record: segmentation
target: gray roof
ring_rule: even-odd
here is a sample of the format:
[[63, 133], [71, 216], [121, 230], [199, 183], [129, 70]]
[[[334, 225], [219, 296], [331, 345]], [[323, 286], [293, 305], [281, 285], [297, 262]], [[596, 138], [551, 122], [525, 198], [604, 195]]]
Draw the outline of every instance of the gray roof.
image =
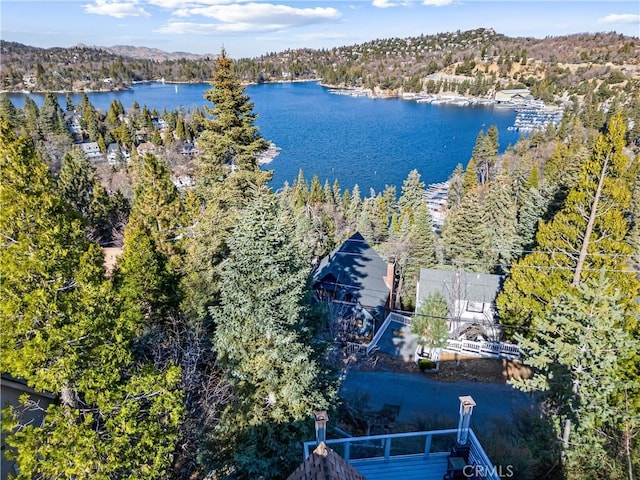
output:
[[339, 290], [349, 292], [352, 298], [368, 309], [378, 309], [386, 305], [390, 291], [384, 279], [387, 273], [387, 264], [359, 233], [355, 234], [321, 260], [312, 273], [313, 277], [314, 288], [323, 287], [328, 290]]
[[444, 295], [446, 299], [451, 300], [456, 299], [487, 303], [493, 303], [502, 286], [505, 277], [499, 275], [485, 274], [472, 272], [452, 271], [433, 269], [423, 269], [420, 270], [420, 276], [417, 295], [418, 302], [422, 301], [431, 292], [438, 291]]

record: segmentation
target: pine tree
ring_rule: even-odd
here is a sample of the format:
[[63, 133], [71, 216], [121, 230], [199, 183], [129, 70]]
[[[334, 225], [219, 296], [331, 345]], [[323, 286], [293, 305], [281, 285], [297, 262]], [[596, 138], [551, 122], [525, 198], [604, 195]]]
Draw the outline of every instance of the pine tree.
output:
[[294, 449], [289, 447], [298, 442], [307, 420], [315, 409], [329, 407], [334, 391], [324, 383], [321, 367], [316, 363], [313, 350], [307, 341], [317, 330], [311, 323], [305, 306], [307, 269], [290, 237], [290, 233], [278, 216], [276, 199], [263, 188], [243, 211], [236, 228], [228, 242], [230, 251], [221, 283], [221, 306], [211, 309], [217, 325], [214, 342], [220, 365], [227, 369], [235, 391], [235, 400], [226, 411], [213, 440], [212, 464], [218, 468], [233, 465], [239, 478], [278, 478], [300, 461]]
[[133, 188], [134, 194], [129, 221], [133, 223], [139, 222], [145, 225], [155, 240], [164, 242], [162, 248], [165, 253], [171, 252], [174, 247], [170, 245], [171, 239], [179, 236], [185, 223], [183, 207], [179, 192], [171, 180], [168, 167], [151, 154], [146, 154], [143, 158], [132, 162], [134, 171], [133, 178]]
[[[348, 202], [343, 203], [348, 203], [348, 207], [346, 212], [346, 216], [348, 220], [352, 223], [357, 224], [362, 208], [362, 203], [359, 185], [355, 184], [349, 198]], [[347, 197], [348, 190], [345, 190], [345, 201]]]
[[[268, 144], [260, 134], [255, 124], [256, 116], [253, 112], [253, 105], [234, 73], [232, 61], [223, 49], [216, 62], [210, 89], [205, 92], [205, 97], [213, 106], [205, 106], [204, 109], [209, 118], [204, 118], [204, 130], [197, 139], [200, 151], [196, 164], [196, 180], [201, 196], [207, 197], [206, 192], [236, 169], [252, 174], [244, 180], [250, 182], [261, 183], [267, 180], [267, 175], [258, 175], [256, 156], [268, 148]], [[244, 192], [249, 186], [242, 186]]]
[[502, 321], [507, 324], [531, 328], [533, 319], [539, 315], [550, 301], [562, 293], [570, 292], [581, 282], [596, 275], [603, 268], [613, 288], [625, 289], [629, 295], [624, 308], [632, 310], [638, 307], [633, 300], [640, 290], [640, 284], [629, 268], [627, 260], [633, 251], [625, 239], [630, 226], [624, 213], [629, 210], [631, 195], [630, 186], [638, 171], [638, 162], [627, 157], [624, 153], [624, 126], [621, 116], [612, 118], [606, 135], [600, 135], [595, 144], [590, 158], [582, 166], [579, 181], [569, 193], [563, 208], [548, 223], [540, 223], [536, 237], [537, 246], [531, 254], [527, 255], [513, 265], [510, 276], [505, 283], [503, 291], [496, 300]]
[[517, 249], [521, 241], [517, 233], [517, 208], [510, 179], [505, 176], [497, 176], [489, 185], [485, 200], [485, 206], [488, 217], [487, 221], [491, 228], [491, 243], [493, 255], [486, 255], [490, 262], [496, 264], [494, 271], [498, 273], [505, 273], [508, 269], [513, 258], [517, 256]]
[[452, 209], [456, 207], [461, 203], [464, 193], [464, 187], [463, 183], [464, 177], [464, 172], [462, 164], [458, 163], [449, 178], [449, 187], [447, 193], [447, 208]]
[[0, 121], [7, 122], [11, 129], [15, 129], [18, 125], [19, 121], [18, 116], [18, 111], [13, 104], [10, 99], [7, 93], [4, 92], [0, 94]]
[[535, 245], [535, 237], [537, 230], [539, 221], [546, 210], [547, 202], [541, 193], [535, 187], [528, 190], [523, 203], [518, 212], [518, 219], [517, 232], [520, 242], [520, 246], [522, 250], [527, 251], [531, 250]]
[[414, 169], [415, 170], [410, 171], [407, 177], [403, 182], [401, 195], [398, 201], [398, 205], [400, 209], [401, 214], [408, 211], [412, 220], [413, 214], [424, 202], [424, 190], [425, 184], [421, 179], [421, 177], [418, 171]]
[[325, 202], [324, 193], [322, 187], [319, 180], [318, 176], [314, 174], [312, 180], [309, 195], [309, 204], [319, 204]]
[[47, 408], [45, 422], [37, 425], [22, 416], [30, 407], [11, 407], [3, 412], [3, 432], [20, 472], [19, 479], [40, 478], [159, 478], [168, 468], [182, 412], [180, 394], [175, 390], [180, 374], [179, 368], [168, 366], [162, 373], [135, 359], [132, 352], [138, 325], [137, 319], [121, 309], [109, 283], [104, 280], [103, 255], [98, 246], [85, 240], [83, 222], [56, 194], [46, 166], [35, 153], [32, 145], [22, 138], [16, 139], [3, 123], [0, 138], [0, 159], [4, 178], [0, 188], [0, 226], [11, 241], [0, 250], [0, 264], [3, 273], [0, 283], [0, 306], [3, 320], [0, 347], [4, 371], [27, 382], [30, 387], [54, 393], [60, 400]]
[[403, 308], [411, 310], [415, 307], [416, 286], [420, 275], [420, 269], [432, 267], [437, 264], [436, 245], [436, 236], [432, 228], [430, 215], [425, 205], [423, 205], [416, 210], [413, 224], [410, 228], [406, 241], [405, 255], [399, 255], [398, 260], [402, 269], [403, 281], [402, 283], [404, 287], [400, 293], [402, 298], [402, 302]]
[[478, 178], [476, 162], [473, 156], [469, 161], [465, 170], [463, 178], [463, 193], [466, 195], [478, 186]]
[[485, 199], [479, 190], [473, 190], [465, 195], [463, 201], [458, 208], [448, 212], [442, 232], [442, 240], [445, 257], [447, 261], [466, 270], [481, 272], [490, 272], [494, 266], [495, 253], [492, 246], [492, 231], [488, 221], [488, 213], [485, 207]]
[[96, 180], [96, 174], [95, 169], [86, 155], [81, 149], [74, 149], [64, 156], [58, 180], [58, 190], [63, 199], [76, 211], [89, 220], [90, 214], [93, 190]]
[[519, 333], [515, 337], [524, 353], [527, 364], [536, 369], [533, 378], [515, 382], [518, 387], [526, 391], [541, 391], [545, 393], [557, 431], [562, 432], [565, 470], [569, 479], [627, 478], [624, 472], [628, 469], [629, 479], [633, 478], [631, 471], [631, 447], [625, 448], [626, 461], [620, 462], [619, 445], [623, 445], [631, 427], [640, 425], [640, 404], [628, 401], [639, 398], [637, 375], [627, 369], [632, 356], [640, 350], [640, 341], [631, 337], [623, 328], [634, 320], [625, 319], [625, 293], [612, 287], [602, 271], [599, 278], [592, 278], [583, 283], [574, 291], [561, 293], [535, 320], [536, 329], [532, 337]]

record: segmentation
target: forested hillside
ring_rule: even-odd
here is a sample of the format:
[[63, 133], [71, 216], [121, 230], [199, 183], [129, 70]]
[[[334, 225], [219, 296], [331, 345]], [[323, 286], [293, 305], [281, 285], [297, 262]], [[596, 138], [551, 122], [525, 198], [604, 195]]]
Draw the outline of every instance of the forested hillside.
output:
[[[425, 200], [425, 186], [418, 171], [411, 171], [401, 188], [367, 193], [325, 182], [308, 172], [276, 194], [266, 186], [271, 174], [258, 167], [258, 157], [269, 147], [254, 123], [253, 106], [240, 81], [247, 62], [233, 62], [224, 52], [217, 57], [203, 112], [157, 112], [136, 104], [128, 112], [115, 100], [107, 113], [97, 112], [85, 95], [80, 105], [59, 105], [55, 94], [48, 94], [41, 108], [28, 98], [23, 109], [16, 109], [5, 93], [0, 98], [1, 225], [5, 237], [0, 252], [3, 371], [57, 397], [42, 425], [26, 422], [24, 413], [39, 406], [29, 403], [3, 411], [3, 429], [22, 478], [176, 478], [286, 478], [301, 460], [301, 441], [313, 438], [313, 411], [323, 409], [355, 428], [366, 422], [338, 402], [339, 372], [347, 345], [328, 334], [328, 309], [315, 299], [307, 280], [313, 265], [357, 230], [385, 258], [394, 258], [399, 271], [396, 311], [412, 314], [420, 267], [506, 275], [497, 304], [505, 339], [520, 344], [525, 362], [535, 368], [535, 375], [518, 387], [543, 394], [545, 417], [502, 436], [495, 432], [482, 438], [503, 461], [517, 466], [517, 479], [631, 479], [640, 469], [640, 347], [640, 159], [639, 152], [640, 104], [637, 94], [623, 95], [634, 81], [626, 77], [608, 98], [571, 103], [560, 125], [533, 132], [500, 156], [497, 128], [480, 131], [468, 161], [451, 171], [445, 224], [435, 232]], [[627, 40], [605, 34], [591, 45], [587, 60], [616, 53], [629, 62]], [[493, 43], [485, 55], [505, 56], [510, 40], [485, 31]], [[123, 248], [113, 270], [105, 270], [101, 246]], [[98, 156], [90, 159], [80, 145], [95, 142]], [[533, 40], [519, 59], [537, 50]], [[115, 145], [114, 161], [106, 160], [110, 145]], [[189, 177], [179, 190], [177, 178]]]
[[[377, 39], [366, 43], [323, 50], [299, 49], [267, 54], [257, 58], [237, 60], [236, 73], [242, 82], [265, 82], [310, 79], [319, 79], [326, 84], [354, 87], [365, 87], [386, 95], [406, 93], [453, 91], [463, 94], [486, 96], [499, 89], [518, 86], [530, 88], [535, 96], [549, 102], [565, 97], [597, 92], [599, 97], [610, 98], [610, 87], [614, 85], [628, 93], [638, 91], [640, 79], [640, 39], [612, 33], [580, 34], [540, 39], [507, 37], [488, 28], [406, 38]], [[166, 80], [180, 82], [208, 82], [215, 57], [176, 53], [163, 55], [150, 49], [127, 47], [102, 48], [81, 46], [66, 49], [60, 48], [42, 49], [0, 40], [1, 87], [10, 91], [77, 91], [126, 88], [134, 81]]]

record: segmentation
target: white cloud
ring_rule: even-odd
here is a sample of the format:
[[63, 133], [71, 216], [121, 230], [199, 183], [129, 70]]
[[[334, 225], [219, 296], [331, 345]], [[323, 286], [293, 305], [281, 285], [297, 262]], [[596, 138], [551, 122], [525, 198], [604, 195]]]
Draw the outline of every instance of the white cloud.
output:
[[408, 1], [403, 1], [383, 0], [373, 0], [372, 4], [374, 7], [383, 8], [388, 8], [408, 5]]
[[83, 6], [86, 13], [113, 16], [111, 17], [119, 18], [141, 16], [150, 16], [150, 14], [143, 9], [137, 6], [137, 0], [131, 1], [95, 0], [95, 3], [91, 4], [87, 4]]
[[453, 3], [453, 0], [423, 0], [423, 5], [430, 6], [445, 6]]
[[[341, 17], [340, 12], [334, 8], [324, 8], [320, 7], [310, 8], [296, 8], [285, 5], [277, 5], [265, 3], [253, 3], [241, 4], [236, 3], [225, 5], [214, 5], [180, 9], [174, 12], [175, 16], [182, 17], [201, 16], [214, 19], [224, 24], [226, 29], [236, 29], [240, 31], [251, 30], [252, 25], [260, 31], [271, 30], [314, 24], [337, 20]], [[234, 28], [234, 24], [239, 25]]]
[[235, 3], [239, 0], [148, 0], [148, 3], [152, 5], [168, 9], [187, 8], [194, 6], [221, 5]]
[[250, 33], [267, 32], [282, 29], [284, 25], [270, 24], [258, 25], [247, 23], [235, 23], [231, 24], [217, 23], [174, 22], [170, 22], [156, 30], [157, 33], [170, 34], [186, 34], [209, 35], [235, 33]]
[[599, 19], [599, 23], [604, 24], [636, 23], [640, 23], [640, 15], [636, 14], [610, 14], [606, 16]]

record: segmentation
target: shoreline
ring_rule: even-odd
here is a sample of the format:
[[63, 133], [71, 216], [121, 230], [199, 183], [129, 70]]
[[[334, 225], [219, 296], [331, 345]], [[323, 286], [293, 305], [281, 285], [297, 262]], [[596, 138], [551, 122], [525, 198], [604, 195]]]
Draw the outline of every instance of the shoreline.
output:
[[[492, 98], [473, 96], [466, 96], [451, 92], [445, 93], [430, 94], [424, 93], [402, 92], [393, 93], [383, 92], [378, 89], [373, 89], [361, 87], [346, 87], [320, 83], [321, 86], [329, 90], [330, 94], [344, 95], [356, 97], [365, 97], [375, 99], [396, 99], [412, 101], [419, 103], [442, 104], [461, 106], [496, 106], [496, 101]], [[505, 105], [504, 108], [516, 108], [516, 105]]]
[[[10, 90], [0, 89], [0, 94], [19, 94], [26, 95], [33, 94], [40, 95], [49, 93], [60, 94], [105, 93], [131, 91], [135, 85], [142, 85], [155, 83], [171, 85], [211, 85], [210, 81], [189, 81], [169, 80], [156, 79], [152, 80], [146, 80], [134, 81], [127, 87], [107, 89], [91, 89], [57, 90]], [[257, 82], [239, 82], [244, 86], [252, 86], [266, 84], [300, 83], [315, 82], [320, 82], [321, 79], [316, 78], [314, 79], [278, 80], [279, 81]]]

